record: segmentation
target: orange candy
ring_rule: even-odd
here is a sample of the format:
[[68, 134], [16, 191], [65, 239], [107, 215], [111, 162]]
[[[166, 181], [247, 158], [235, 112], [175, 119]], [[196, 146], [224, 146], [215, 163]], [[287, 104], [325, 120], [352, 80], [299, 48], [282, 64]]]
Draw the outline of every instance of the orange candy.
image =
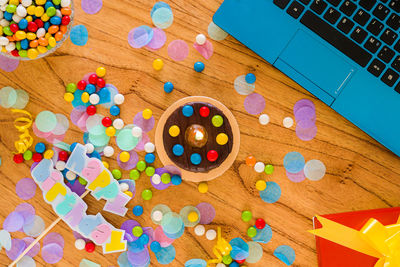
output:
[[7, 36], [7, 39], [10, 41], [15, 41], [14, 36]]
[[48, 28], [48, 33], [53, 34], [54, 34], [59, 31], [59, 27], [57, 25], [53, 25]]
[[54, 37], [56, 41], [60, 41], [62, 39], [63, 35], [64, 34], [60, 31], [56, 32], [58, 33], [55, 33]]
[[38, 45], [38, 40], [32, 40], [31, 42], [30, 40], [29, 46], [33, 48], [36, 48]]
[[43, 46], [47, 46], [48, 44], [48, 40], [45, 38], [42, 37], [38, 39], [38, 41], [39, 45]]
[[256, 163], [256, 158], [254, 156], [250, 155], [246, 158], [246, 165], [249, 165], [247, 166], [253, 167]]
[[65, 25], [60, 25], [60, 30], [64, 35], [67, 31], [67, 26]]
[[65, 8], [61, 8], [61, 14], [64, 15], [69, 15], [67, 16], [71, 15], [72, 11], [71, 12], [71, 8], [67, 7], [63, 7]]

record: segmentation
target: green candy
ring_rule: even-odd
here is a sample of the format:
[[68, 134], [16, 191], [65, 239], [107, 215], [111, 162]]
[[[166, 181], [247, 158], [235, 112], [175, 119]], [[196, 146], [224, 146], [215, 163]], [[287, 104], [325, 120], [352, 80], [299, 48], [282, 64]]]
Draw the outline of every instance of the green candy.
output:
[[67, 83], [66, 90], [66, 91], [72, 93], [76, 92], [77, 88], [77, 85], [74, 83], [69, 83], [68, 85]]
[[87, 181], [81, 177], [79, 177], [78, 180], [80, 184], [85, 185], [87, 184]]
[[3, 27], [3, 33], [9, 36], [12, 36], [13, 34], [13, 32], [11, 31], [9, 26], [5, 26], [7, 27]]
[[155, 171], [155, 168], [150, 166], [148, 167], [147, 167], [145, 171], [146, 175], [150, 177], [154, 175]]
[[135, 226], [134, 228], [133, 226], [132, 232], [135, 237], [140, 237], [143, 233], [143, 229], [139, 226]]
[[18, 51], [19, 56], [22, 57], [27, 57], [27, 50], [22, 50]]
[[129, 174], [130, 178], [134, 180], [135, 180], [139, 179], [140, 175], [139, 171], [135, 169], [133, 170], [131, 170]]
[[23, 156], [24, 160], [25, 160], [27, 161], [32, 159], [32, 155], [33, 155], [32, 151], [28, 150], [24, 152]]
[[56, 5], [60, 5], [61, 1], [62, 0], [52, 0], [53, 4]]
[[219, 127], [222, 126], [223, 122], [223, 120], [222, 116], [218, 115], [216, 115], [212, 117], [212, 123], [215, 127]]
[[47, 7], [46, 13], [48, 16], [49, 17], [53, 17], [56, 13], [56, 8], [52, 6], [51, 5], [48, 9]]
[[122, 174], [120, 170], [118, 169], [113, 169], [112, 172], [113, 177], [118, 180], [119, 179], [122, 177]]
[[264, 172], [269, 175], [273, 173], [274, 169], [274, 166], [270, 164], [269, 164], [265, 166]]
[[15, 44], [15, 46], [17, 50], [21, 50], [21, 42], [19, 41], [18, 40]]
[[223, 256], [222, 260], [224, 264], [228, 264], [232, 263], [233, 260], [231, 256], [229, 254], [224, 256]]
[[150, 189], [146, 189], [142, 191], [142, 195], [141, 193], [143, 199], [146, 200], [150, 200], [152, 197], [152, 191]]
[[9, 13], [15, 13], [17, 8], [17, 6], [13, 5], [9, 5], [6, 7], [6, 11]]
[[171, 182], [171, 177], [169, 173], [165, 173], [161, 175], [161, 179], [162, 183], [167, 184]]
[[139, 171], [142, 172], [146, 169], [146, 165], [145, 161], [140, 161], [136, 164], [138, 165], [136, 166]]
[[251, 238], [255, 237], [257, 234], [257, 229], [254, 227], [249, 227], [247, 231], [247, 235]]
[[244, 222], [247, 222], [251, 220], [252, 218], [252, 213], [249, 211], [243, 211], [241, 217]]

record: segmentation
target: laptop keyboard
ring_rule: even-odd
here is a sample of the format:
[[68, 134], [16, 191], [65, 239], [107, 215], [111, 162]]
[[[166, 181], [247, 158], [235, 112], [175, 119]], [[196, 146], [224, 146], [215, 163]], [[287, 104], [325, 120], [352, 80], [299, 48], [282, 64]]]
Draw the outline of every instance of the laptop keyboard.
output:
[[400, 94], [400, 40], [399, 36], [400, 20], [400, 0], [290, 0], [273, 0], [274, 4], [283, 10], [289, 15], [295, 19], [299, 19], [302, 24], [318, 35], [350, 58], [362, 67], [366, 68], [370, 73], [395, 90]]

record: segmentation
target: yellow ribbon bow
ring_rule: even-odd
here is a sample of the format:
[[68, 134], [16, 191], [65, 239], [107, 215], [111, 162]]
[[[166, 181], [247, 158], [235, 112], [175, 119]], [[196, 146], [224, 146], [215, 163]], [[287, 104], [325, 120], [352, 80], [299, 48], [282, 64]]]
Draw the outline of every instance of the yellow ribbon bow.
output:
[[400, 267], [400, 215], [396, 224], [384, 226], [377, 219], [370, 218], [360, 231], [353, 229], [320, 216], [316, 216], [319, 221], [322, 225], [322, 228], [309, 231], [310, 233], [333, 242], [354, 250], [379, 259], [376, 263], [374, 267]]
[[[14, 113], [21, 113], [28, 116], [28, 118], [26, 117], [18, 117], [18, 118], [14, 120], [14, 125], [17, 130], [23, 134], [19, 134], [19, 140], [15, 141], [15, 147], [17, 151], [16, 153], [23, 153], [29, 149], [32, 145], [33, 143], [33, 139], [29, 132], [29, 128], [31, 127], [33, 122], [32, 119], [32, 115], [28, 112], [24, 110], [16, 109], [14, 109], [10, 110]], [[21, 125], [19, 124], [24, 123]]]
[[222, 260], [223, 256], [228, 255], [232, 249], [231, 245], [223, 238], [222, 239], [221, 229], [222, 228], [218, 227], [217, 232], [217, 242], [213, 249], [213, 252], [216, 257], [216, 259], [211, 259], [207, 261], [207, 266], [210, 266], [210, 264], [214, 264], [222, 262]]

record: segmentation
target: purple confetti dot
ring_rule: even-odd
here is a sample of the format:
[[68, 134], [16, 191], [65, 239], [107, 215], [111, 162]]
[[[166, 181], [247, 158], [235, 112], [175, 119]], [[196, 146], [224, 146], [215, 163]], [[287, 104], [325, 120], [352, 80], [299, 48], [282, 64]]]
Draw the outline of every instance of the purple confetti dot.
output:
[[173, 40], [168, 46], [168, 54], [170, 58], [176, 61], [182, 61], [188, 56], [189, 52], [189, 47], [185, 41], [181, 40]]
[[50, 244], [54, 243], [58, 245], [63, 248], [64, 248], [64, 238], [58, 233], [53, 232], [46, 235], [43, 240], [43, 247]]
[[317, 128], [318, 127], [314, 126], [310, 128], [302, 128], [301, 126], [297, 125], [296, 128], [296, 134], [299, 138], [300, 139], [304, 141], [309, 141], [313, 139], [316, 136], [317, 132]]
[[300, 108], [295, 112], [297, 113], [294, 113], [296, 121], [307, 120], [315, 120], [316, 114], [316, 112], [314, 108], [307, 106], [305, 106]]
[[155, 124], [155, 119], [153, 115], [150, 119], [144, 119], [142, 113], [143, 112], [140, 112], [136, 114], [133, 120], [133, 124], [141, 128], [143, 132], [147, 132], [146, 133], [152, 130]]
[[145, 133], [142, 133], [142, 136], [140, 140], [134, 149], [137, 153], [138, 152], [144, 151], [144, 145], [148, 142], [150, 141], [150, 137]]
[[312, 120], [301, 120], [296, 122], [299, 127], [304, 128], [310, 128], [314, 126], [315, 124], [315, 119], [310, 119]]
[[297, 111], [297, 110], [305, 106], [311, 107], [311, 108], [315, 109], [315, 105], [314, 104], [311, 100], [307, 99], [302, 99], [298, 101], [297, 101], [293, 108], [294, 115]]
[[167, 165], [163, 167], [165, 168], [163, 169], [165, 169], [172, 175], [178, 175], [180, 176], [181, 174], [181, 170], [177, 167], [173, 165]]
[[41, 254], [42, 254], [42, 257], [45, 262], [50, 264], [54, 264], [58, 262], [62, 259], [63, 255], [63, 248], [57, 244], [56, 243], [52, 243], [45, 246], [43, 246]]
[[290, 180], [297, 183], [302, 181], [305, 180], [306, 176], [305, 178], [304, 172], [302, 169], [300, 172], [296, 173], [291, 173], [287, 171], [286, 170], [286, 174], [289, 179]]
[[0, 55], [0, 68], [3, 70], [7, 72], [11, 72], [15, 70], [18, 66], [19, 64], [19, 60], [10, 58]]
[[94, 14], [98, 13], [101, 9], [103, 5], [103, 4], [102, 0], [82, 0], [81, 2], [81, 6], [82, 10], [88, 14]]
[[129, 251], [127, 252], [128, 258], [129, 261], [132, 266], [145, 266], [149, 260], [150, 257], [149, 252], [147, 247], [146, 246], [143, 250], [137, 253], [136, 253]]
[[[38, 242], [28, 251], [27, 255], [31, 257], [34, 257], [39, 253], [40, 249], [40, 243]], [[31, 237], [26, 237], [22, 239], [25, 243], [27, 248], [35, 239]]]
[[252, 93], [245, 98], [244, 103], [245, 110], [250, 114], [255, 115], [262, 113], [265, 108], [266, 103], [264, 97], [261, 95], [256, 93]]
[[215, 208], [209, 203], [205, 202], [203, 202], [199, 204], [195, 207], [200, 211], [200, 219], [199, 223], [202, 224], [210, 224], [213, 220], [215, 218], [216, 214]]
[[13, 260], [13, 261], [25, 250], [26, 246], [25, 242], [21, 239], [12, 239], [11, 243], [11, 247], [10, 250], [6, 250], [6, 253], [9, 259]]
[[19, 180], [17, 184], [16, 185], [16, 192], [19, 197], [24, 200], [28, 200], [34, 197], [35, 195], [37, 186], [33, 179], [29, 178], [24, 178], [20, 180]]
[[151, 41], [146, 45], [146, 48], [148, 48], [151, 50], [157, 50], [163, 47], [165, 43], [167, 38], [165, 32], [161, 29], [157, 28], [153, 28], [153, 37]]
[[[154, 184], [152, 179], [150, 179], [152, 185], [155, 189], [159, 190], [163, 190], [167, 188], [172, 184], [171, 182], [167, 184], [165, 184], [161, 182], [158, 184]], [[156, 174], [158, 174], [160, 176], [165, 173], [169, 173], [168, 172], [165, 168], [156, 168], [155, 173]]]
[[3, 223], [3, 229], [11, 233], [11, 232], [15, 232], [19, 230], [23, 227], [24, 223], [24, 217], [20, 214], [22, 213], [18, 212], [14, 211], [15, 212], [11, 212], [6, 218]]
[[139, 160], [138, 154], [133, 150], [131, 150], [130, 152], [129, 150], [130, 158], [127, 162], [123, 162], [121, 161], [119, 156], [118, 155], [117, 160], [119, 167], [125, 170], [130, 170], [136, 167], [136, 165]]
[[120, 228], [121, 230], [125, 230], [125, 234], [124, 238], [129, 242], [137, 241], [138, 237], [134, 236], [132, 232], [132, 229], [136, 226], [140, 226], [140, 224], [135, 220], [127, 220], [122, 224]]
[[147, 26], [140, 26], [138, 27], [133, 29], [129, 32], [128, 37], [128, 42], [131, 47], [136, 48], [140, 48], [147, 45], [152, 39], [153, 37], [153, 29]]

